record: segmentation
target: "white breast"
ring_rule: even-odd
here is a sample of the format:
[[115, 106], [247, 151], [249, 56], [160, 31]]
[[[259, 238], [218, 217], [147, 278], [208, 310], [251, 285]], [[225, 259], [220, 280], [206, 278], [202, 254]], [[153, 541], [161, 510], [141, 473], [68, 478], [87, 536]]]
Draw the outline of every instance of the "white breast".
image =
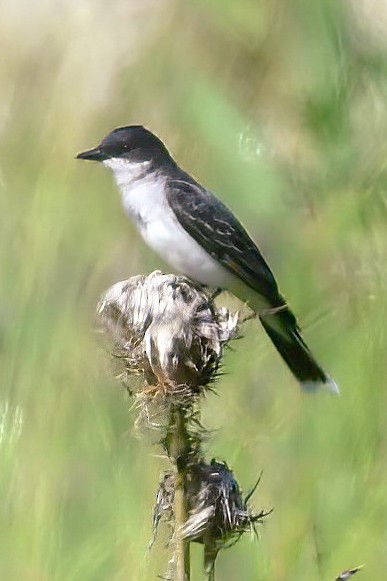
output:
[[[122, 196], [123, 204], [126, 212], [133, 220], [147, 244], [161, 257], [177, 271], [204, 284], [216, 287], [227, 287], [234, 277], [207, 253], [181, 226], [167, 202], [164, 190], [165, 184], [165, 176], [155, 174], [147, 174], [143, 177], [128, 179], [128, 173], [123, 171], [123, 167], [114, 168], [112, 162], [108, 160], [113, 171]], [[137, 176], [141, 176], [139, 164], [137, 164]]]

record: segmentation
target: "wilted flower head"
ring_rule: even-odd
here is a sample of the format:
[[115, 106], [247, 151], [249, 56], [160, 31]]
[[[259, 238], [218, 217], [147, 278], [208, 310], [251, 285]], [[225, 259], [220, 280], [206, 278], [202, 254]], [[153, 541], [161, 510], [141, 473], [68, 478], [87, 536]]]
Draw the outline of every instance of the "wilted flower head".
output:
[[190, 503], [189, 517], [184, 528], [185, 537], [190, 540], [202, 543], [218, 544], [219, 548], [226, 545], [229, 541], [239, 537], [243, 532], [255, 530], [255, 525], [262, 522], [262, 520], [268, 513], [262, 511], [258, 514], [254, 514], [248, 506], [248, 498], [243, 497], [238, 484], [233, 473], [225, 463], [212, 460], [210, 464], [200, 463], [192, 466], [190, 487], [192, 496]]
[[[220, 549], [235, 541], [246, 531], [255, 531], [255, 526], [263, 521], [268, 512], [262, 511], [258, 514], [254, 514], [247, 504], [251, 495], [243, 496], [233, 473], [225, 463], [212, 460], [210, 464], [204, 462], [192, 463], [187, 472], [187, 486], [188, 518], [184, 525], [183, 532], [184, 536], [188, 541], [192, 541]], [[174, 474], [169, 472], [164, 475], [159, 487], [154, 512], [154, 529], [157, 529], [158, 523], [162, 519], [168, 522], [173, 522]]]
[[186, 389], [196, 394], [214, 378], [220, 362], [224, 345], [237, 335], [238, 315], [216, 307], [208, 291], [183, 276], [167, 275], [157, 271], [147, 276], [136, 276], [126, 281], [119, 282], [109, 289], [102, 298], [97, 309], [98, 319], [104, 330], [108, 332], [114, 341], [116, 355], [122, 358], [126, 375], [134, 373], [143, 374], [146, 385], [158, 392], [168, 393]]

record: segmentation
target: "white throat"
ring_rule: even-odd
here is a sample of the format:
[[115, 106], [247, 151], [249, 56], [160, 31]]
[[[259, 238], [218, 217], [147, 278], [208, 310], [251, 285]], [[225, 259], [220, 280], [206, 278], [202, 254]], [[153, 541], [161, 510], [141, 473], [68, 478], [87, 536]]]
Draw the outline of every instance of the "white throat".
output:
[[150, 171], [151, 161], [139, 162], [135, 162], [120, 158], [111, 158], [103, 161], [103, 164], [112, 171], [114, 178], [120, 192], [124, 208], [126, 212], [135, 222], [140, 229], [145, 223], [149, 223], [153, 217], [165, 203], [165, 195], [164, 190], [165, 178], [158, 171]]
[[143, 178], [146, 172], [151, 165], [151, 161], [137, 162], [133, 162], [129, 160], [121, 158], [109, 158], [102, 162], [104, 166], [112, 170], [116, 182], [118, 187], [121, 188], [132, 185], [138, 180]]

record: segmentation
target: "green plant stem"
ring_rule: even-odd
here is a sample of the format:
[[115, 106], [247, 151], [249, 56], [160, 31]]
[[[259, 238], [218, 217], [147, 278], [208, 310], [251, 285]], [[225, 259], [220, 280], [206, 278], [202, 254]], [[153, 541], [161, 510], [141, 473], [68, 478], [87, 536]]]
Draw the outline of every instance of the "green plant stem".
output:
[[176, 581], [189, 581], [190, 577], [190, 556], [189, 543], [184, 538], [182, 533], [184, 524], [187, 517], [184, 480], [185, 480], [184, 475], [177, 471], [176, 478], [176, 484], [174, 502], [175, 528]]
[[211, 545], [205, 544], [204, 547], [204, 577], [205, 581], [215, 581], [215, 563], [218, 551]]
[[174, 406], [171, 412], [171, 421], [169, 430], [167, 446], [170, 457], [174, 464], [175, 470], [174, 516], [174, 539], [176, 571], [176, 581], [190, 581], [190, 551], [189, 542], [184, 539], [183, 534], [183, 528], [186, 521], [188, 512], [187, 508], [186, 489], [186, 471], [187, 459], [190, 448], [189, 443], [189, 438], [187, 430], [187, 422], [185, 410], [180, 406]]

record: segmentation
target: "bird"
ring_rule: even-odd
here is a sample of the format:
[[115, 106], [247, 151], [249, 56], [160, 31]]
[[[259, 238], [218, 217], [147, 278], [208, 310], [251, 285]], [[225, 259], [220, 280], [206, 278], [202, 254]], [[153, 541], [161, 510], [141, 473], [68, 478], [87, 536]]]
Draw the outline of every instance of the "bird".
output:
[[229, 291], [251, 307], [280, 355], [296, 379], [304, 390], [313, 391], [321, 387], [335, 393], [339, 392], [338, 386], [317, 361], [303, 338], [296, 318], [281, 292], [270, 268], [258, 247], [236, 216], [223, 202], [178, 165], [160, 138], [142, 125], [129, 125], [114, 129], [95, 147], [77, 154], [77, 159], [99, 162], [111, 170], [120, 193], [125, 212], [133, 222], [146, 243], [167, 263], [178, 272], [199, 283], [216, 289]]

